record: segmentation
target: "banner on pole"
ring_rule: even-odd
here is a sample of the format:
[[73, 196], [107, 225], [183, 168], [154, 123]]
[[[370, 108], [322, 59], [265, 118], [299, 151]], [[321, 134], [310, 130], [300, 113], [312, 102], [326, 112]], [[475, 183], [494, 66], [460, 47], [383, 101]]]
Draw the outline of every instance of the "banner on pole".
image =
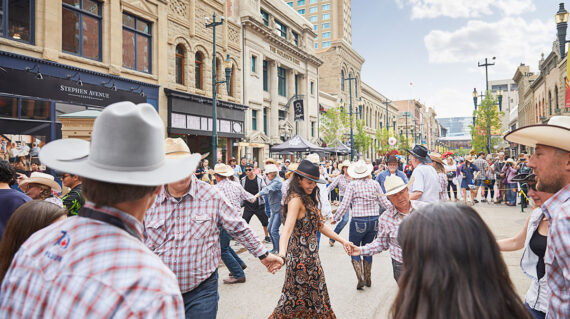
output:
[[302, 120], [300, 121], [304, 120], [304, 107], [303, 100], [296, 100], [293, 102], [294, 112], [294, 119], [295, 121]]
[[[565, 108], [570, 108], [570, 62], [569, 64], [567, 60], [567, 73], [565, 87]], [[570, 43], [568, 46], [568, 50], [570, 50]]]

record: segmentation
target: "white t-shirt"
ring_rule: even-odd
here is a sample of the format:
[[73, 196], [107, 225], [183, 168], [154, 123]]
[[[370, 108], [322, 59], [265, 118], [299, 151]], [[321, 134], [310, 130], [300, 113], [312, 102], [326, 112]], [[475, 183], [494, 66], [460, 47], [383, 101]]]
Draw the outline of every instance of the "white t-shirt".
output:
[[439, 201], [439, 194], [441, 186], [439, 182], [439, 178], [435, 169], [431, 166], [425, 164], [421, 164], [414, 169], [411, 178], [415, 179], [409, 193], [413, 193], [415, 191], [421, 191], [422, 195], [418, 199], [419, 201], [428, 202], [430, 203]]

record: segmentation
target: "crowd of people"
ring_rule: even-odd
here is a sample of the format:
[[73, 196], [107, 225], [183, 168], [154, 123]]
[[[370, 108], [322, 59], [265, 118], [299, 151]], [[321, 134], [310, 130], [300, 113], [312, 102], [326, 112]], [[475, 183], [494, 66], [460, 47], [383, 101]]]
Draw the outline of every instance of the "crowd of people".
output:
[[[0, 161], [0, 318], [48, 317], [53, 318], [85, 317], [216, 318], [218, 306], [218, 265], [223, 262], [231, 274], [221, 282], [232, 285], [246, 282], [246, 264], [231, 246], [232, 239], [242, 245], [272, 273], [287, 268], [281, 295], [270, 318], [335, 318], [319, 256], [321, 234], [328, 237], [328, 245], [341, 244], [356, 274], [355, 287], [360, 290], [371, 288], [373, 255], [389, 250], [394, 278], [400, 288], [391, 310], [392, 318], [545, 318], [570, 318], [570, 236], [570, 118], [555, 117], [547, 124], [514, 130], [504, 138], [536, 149], [532, 157], [522, 154], [516, 160], [502, 154], [473, 153], [466, 156], [433, 152], [417, 144], [404, 155], [390, 155], [373, 162], [361, 159], [353, 162], [309, 154], [301, 158], [265, 159], [262, 170], [256, 162], [233, 158], [210, 167], [206, 157], [192, 152], [181, 138], [165, 138], [162, 121], [152, 106], [122, 102], [108, 106], [95, 121], [91, 143], [73, 139], [59, 140], [46, 144], [37, 155], [52, 174], [40, 171], [18, 172], [15, 162]], [[515, 206], [519, 197], [519, 204], [534, 208], [520, 234], [498, 242], [472, 205], [483, 202]], [[516, 294], [500, 252], [524, 249], [520, 267], [533, 281], [523, 302]], [[260, 239], [248, 225], [254, 215], [262, 223], [264, 235]], [[129, 145], [135, 137], [146, 147], [134, 148]], [[348, 238], [339, 235], [348, 224]]]

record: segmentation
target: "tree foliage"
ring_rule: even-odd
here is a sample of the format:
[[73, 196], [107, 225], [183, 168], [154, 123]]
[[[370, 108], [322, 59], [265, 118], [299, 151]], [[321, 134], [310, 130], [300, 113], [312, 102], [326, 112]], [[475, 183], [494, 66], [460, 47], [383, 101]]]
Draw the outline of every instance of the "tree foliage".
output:
[[[492, 152], [494, 149], [494, 145], [498, 144], [497, 139], [492, 138], [494, 132], [499, 132], [500, 135], [501, 125], [500, 117], [503, 112], [499, 112], [497, 100], [488, 91], [477, 110], [473, 112], [473, 116], [476, 116], [475, 125], [471, 125], [472, 145], [472, 149], [476, 152]], [[487, 149], [488, 141], [490, 141], [490, 150]]]
[[366, 131], [364, 127], [364, 120], [358, 119], [360, 120], [356, 120], [356, 129], [354, 133], [354, 148], [359, 152], [363, 153], [366, 149], [367, 151], [371, 145], [373, 140], [371, 135], [367, 132]]
[[325, 114], [320, 117], [320, 130], [322, 138], [325, 143], [330, 144], [337, 140], [343, 141], [345, 136], [349, 133], [349, 116], [344, 108], [334, 107], [327, 110]]

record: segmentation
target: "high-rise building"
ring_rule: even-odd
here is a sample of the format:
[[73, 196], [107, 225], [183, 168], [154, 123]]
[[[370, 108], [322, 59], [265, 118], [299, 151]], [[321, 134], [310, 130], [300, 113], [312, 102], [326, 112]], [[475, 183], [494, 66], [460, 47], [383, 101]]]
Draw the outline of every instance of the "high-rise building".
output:
[[500, 95], [502, 96], [501, 111], [504, 113], [501, 117], [501, 132], [503, 133], [509, 130], [510, 119], [510, 115], [511, 111], [515, 109], [519, 102], [518, 85], [511, 79], [501, 80], [489, 81], [489, 86], [492, 94], [496, 99]]

